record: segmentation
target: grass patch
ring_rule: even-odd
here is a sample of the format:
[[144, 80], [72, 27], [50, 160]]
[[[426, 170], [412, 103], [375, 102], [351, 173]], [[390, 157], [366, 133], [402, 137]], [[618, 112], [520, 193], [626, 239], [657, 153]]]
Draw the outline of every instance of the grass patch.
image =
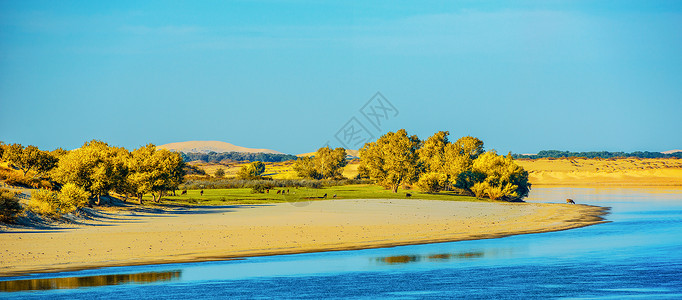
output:
[[[279, 188], [271, 189], [269, 193], [252, 193], [252, 188], [214, 189], [205, 189], [202, 196], [199, 189], [189, 190], [186, 195], [180, 195], [179, 191], [176, 196], [164, 196], [162, 202], [164, 204], [207, 205], [257, 204], [321, 200], [325, 193], [328, 199], [332, 199], [335, 194], [337, 199], [406, 199], [406, 193], [410, 193], [413, 199], [459, 201], [480, 201], [474, 197], [458, 195], [453, 192], [423, 193], [418, 191], [401, 189], [396, 193], [378, 186], [365, 184], [354, 185], [334, 186], [315, 189], [303, 187], [295, 188]], [[286, 194], [277, 194], [277, 190], [288, 190]], [[151, 200], [150, 195], [143, 198], [148, 204]]]

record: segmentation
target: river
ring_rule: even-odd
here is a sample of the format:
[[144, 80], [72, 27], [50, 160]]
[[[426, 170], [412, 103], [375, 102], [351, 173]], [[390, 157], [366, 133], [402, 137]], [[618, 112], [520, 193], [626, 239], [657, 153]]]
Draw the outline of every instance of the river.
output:
[[612, 207], [606, 223], [567, 231], [522, 235], [493, 239], [396, 247], [388, 248], [260, 257], [229, 261], [106, 268], [101, 269], [26, 276], [0, 279], [0, 298], [98, 299], [103, 298], [186, 299], [242, 298], [311, 299], [359, 299], [502, 298], [622, 299], [627, 298], [661, 299], [682, 298], [682, 189], [678, 187], [661, 188], [549, 187], [535, 187], [526, 202], [564, 202], [567, 197], [579, 203]]

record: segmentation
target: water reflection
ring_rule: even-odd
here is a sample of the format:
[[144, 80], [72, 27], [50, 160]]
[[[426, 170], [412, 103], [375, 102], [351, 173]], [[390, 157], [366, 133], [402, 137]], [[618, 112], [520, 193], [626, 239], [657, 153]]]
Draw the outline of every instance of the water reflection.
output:
[[92, 287], [113, 285], [135, 283], [144, 283], [161, 282], [179, 280], [181, 275], [181, 270], [163, 272], [150, 272], [131, 274], [123, 274], [105, 275], [81, 277], [49, 278], [43, 279], [16, 280], [10, 281], [0, 281], [0, 292], [12, 292], [36, 290], [73, 289], [84, 287]]
[[479, 258], [484, 256], [484, 252], [481, 251], [477, 252], [472, 252], [452, 253], [425, 255], [409, 255], [393, 256], [381, 257], [375, 258], [376, 261], [381, 263], [388, 264], [401, 264], [417, 262], [426, 261], [440, 261], [461, 260], [466, 259]]

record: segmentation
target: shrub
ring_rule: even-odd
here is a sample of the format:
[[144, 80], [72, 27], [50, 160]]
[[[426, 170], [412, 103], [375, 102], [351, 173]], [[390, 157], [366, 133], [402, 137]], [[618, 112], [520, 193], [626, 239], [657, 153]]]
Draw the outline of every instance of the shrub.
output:
[[[477, 173], [484, 174], [483, 180], [475, 183], [470, 189], [478, 198], [487, 197], [494, 200], [502, 199], [507, 200], [514, 200], [521, 199], [527, 196], [530, 190], [531, 185], [528, 181], [528, 172], [514, 162], [510, 154], [506, 157], [498, 155], [494, 150], [480, 155], [473, 163], [473, 174]], [[457, 187], [463, 187], [458, 181]]]
[[34, 212], [42, 215], [55, 218], [67, 213], [70, 213], [87, 204], [90, 194], [82, 188], [72, 183], [66, 183], [60, 192], [56, 192], [44, 189], [40, 189], [33, 192], [28, 207], [29, 209]]
[[61, 213], [70, 213], [87, 204], [90, 197], [90, 193], [86, 191], [82, 188], [72, 183], [66, 183], [62, 188], [58, 196], [59, 204], [59, 208]]
[[267, 189], [265, 185], [259, 183], [254, 185], [251, 190], [251, 193], [264, 193], [266, 189]]
[[225, 176], [225, 172], [223, 168], [221, 167], [220, 167], [215, 171], [214, 176], [217, 178], [221, 178]]
[[422, 175], [417, 183], [417, 185], [421, 190], [425, 192], [432, 193], [438, 192], [446, 188], [447, 182], [447, 175], [442, 173], [434, 172], [429, 172]]
[[29, 200], [28, 209], [38, 214], [50, 217], [56, 217], [60, 216], [59, 203], [58, 194], [59, 193], [44, 189], [40, 189], [34, 191], [31, 196], [31, 199]]
[[473, 194], [478, 198], [482, 198], [486, 196], [486, 191], [488, 190], [489, 186], [490, 185], [486, 182], [477, 182], [473, 184], [473, 185], [470, 189]]
[[16, 193], [5, 189], [0, 189], [0, 222], [9, 223], [13, 223], [17, 217], [22, 211], [21, 205], [17, 199], [13, 199]]
[[17, 172], [9, 171], [4, 171], [7, 169], [0, 171], [0, 178], [4, 179], [6, 184], [13, 186], [18, 186], [30, 188], [34, 187], [35, 184], [40, 182], [38, 181], [29, 179], [22, 175]]

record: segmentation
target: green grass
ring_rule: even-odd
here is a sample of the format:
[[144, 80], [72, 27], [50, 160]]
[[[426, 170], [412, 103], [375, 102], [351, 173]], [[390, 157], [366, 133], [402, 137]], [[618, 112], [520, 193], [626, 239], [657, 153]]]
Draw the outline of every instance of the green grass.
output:
[[[200, 196], [200, 190], [188, 190], [187, 195], [181, 195], [179, 190], [176, 196], [164, 196], [162, 203], [167, 204], [210, 205], [256, 204], [318, 200], [322, 200], [323, 195], [327, 193], [327, 199], [332, 199], [333, 195], [337, 195], [336, 199], [406, 199], [406, 193], [412, 194], [412, 199], [460, 201], [480, 201], [474, 197], [457, 195], [452, 192], [443, 192], [431, 194], [412, 190], [406, 190], [400, 189], [397, 194], [378, 186], [362, 184], [364, 185], [351, 185], [327, 187], [318, 189], [308, 188], [289, 188], [289, 194], [276, 194], [277, 190], [286, 190], [287, 188], [281, 188], [271, 189], [269, 193], [252, 193], [250, 188], [222, 189], [204, 189], [204, 194]], [[150, 203], [152, 197], [148, 195], [143, 198], [145, 202]]]

